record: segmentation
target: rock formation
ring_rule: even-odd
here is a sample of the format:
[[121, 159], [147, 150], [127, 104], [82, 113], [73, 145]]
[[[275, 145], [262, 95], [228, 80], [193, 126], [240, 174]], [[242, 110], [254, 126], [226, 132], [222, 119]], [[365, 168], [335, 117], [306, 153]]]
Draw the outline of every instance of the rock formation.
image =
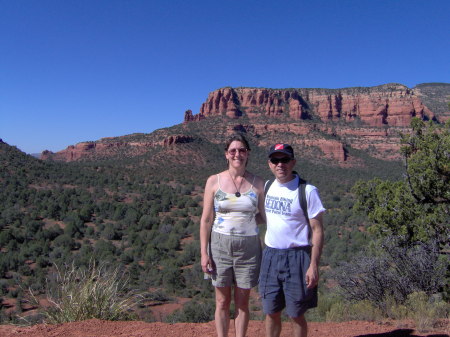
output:
[[100, 158], [112, 157], [118, 154], [118, 152], [124, 153], [127, 156], [135, 156], [145, 154], [150, 148], [159, 147], [168, 147], [176, 144], [192, 142], [193, 138], [188, 136], [180, 135], [170, 135], [159, 141], [148, 142], [146, 141], [113, 141], [109, 138], [104, 138], [97, 142], [84, 142], [69, 146], [65, 149], [56, 153], [46, 150], [42, 152], [40, 159], [47, 160], [52, 160], [69, 162], [78, 160]]
[[[43, 152], [40, 158], [67, 161], [112, 157], [118, 155], [127, 156], [142, 155], [151, 149], [168, 147], [191, 142], [196, 138], [203, 138], [212, 143], [221, 142], [225, 136], [237, 132], [241, 132], [254, 136], [260, 146], [268, 146], [281, 138], [304, 150], [304, 153], [312, 158], [327, 158], [340, 165], [349, 165], [352, 161], [348, 154], [348, 147], [368, 152], [371, 156], [386, 160], [399, 159], [399, 132], [407, 132], [412, 118], [417, 117], [427, 120], [446, 120], [445, 102], [450, 85], [423, 84], [412, 90], [402, 84], [386, 84], [381, 86], [335, 89], [276, 89], [254, 88], [221, 88], [210, 93], [196, 115], [190, 110], [185, 111], [183, 123], [175, 128], [177, 133], [172, 135], [172, 129], [158, 130], [150, 134], [136, 134], [113, 138], [104, 138], [94, 142], [79, 143], [57, 153]], [[427, 102], [439, 102], [437, 115], [422, 102], [421, 98], [428, 98]], [[198, 122], [207, 123], [196, 127]]]
[[380, 86], [365, 88], [323, 89], [272, 89], [250, 88], [221, 88], [210, 93], [205, 103], [201, 106], [199, 114], [195, 115], [189, 110], [185, 116], [185, 122], [196, 121], [215, 115], [225, 115], [231, 118], [239, 118], [245, 114], [250, 118], [263, 115], [273, 117], [287, 117], [294, 120], [305, 119], [316, 116], [324, 122], [337, 121], [341, 120], [346, 122], [360, 120], [364, 125], [380, 127], [384, 125], [395, 126], [409, 126], [411, 119], [416, 116], [425, 119], [435, 119], [435, 115], [422, 102], [412, 89], [399, 84], [387, 84]]

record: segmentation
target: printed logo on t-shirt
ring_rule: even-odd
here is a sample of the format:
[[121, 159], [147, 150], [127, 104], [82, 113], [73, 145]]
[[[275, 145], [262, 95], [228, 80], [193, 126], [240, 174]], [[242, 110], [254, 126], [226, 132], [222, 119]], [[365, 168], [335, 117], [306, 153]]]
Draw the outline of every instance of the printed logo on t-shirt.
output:
[[280, 214], [286, 216], [290, 216], [291, 214], [291, 205], [293, 201], [293, 199], [283, 198], [285, 197], [279, 197], [267, 195], [265, 201], [265, 207], [266, 213]]

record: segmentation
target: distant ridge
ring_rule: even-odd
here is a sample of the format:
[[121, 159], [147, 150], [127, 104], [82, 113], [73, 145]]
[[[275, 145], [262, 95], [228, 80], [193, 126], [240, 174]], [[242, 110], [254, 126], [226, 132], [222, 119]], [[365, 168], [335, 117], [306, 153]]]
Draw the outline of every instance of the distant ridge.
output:
[[330, 165], [347, 166], [362, 165], [361, 154], [356, 154], [353, 150], [363, 151], [367, 156], [384, 160], [399, 160], [399, 132], [406, 132], [413, 117], [418, 117], [424, 120], [433, 120], [441, 124], [450, 117], [448, 106], [450, 84], [442, 83], [421, 84], [412, 89], [395, 82], [372, 87], [360, 87], [336, 89], [282, 89], [231, 87], [220, 88], [210, 93], [197, 114], [188, 109], [184, 115], [183, 123], [168, 128], [160, 129], [148, 134], [139, 133], [115, 137], [108, 137], [95, 141], [79, 143], [56, 153], [45, 151], [40, 155], [43, 160], [70, 161], [78, 161], [141, 156], [147, 153], [159, 153], [188, 144], [205, 141], [214, 144], [221, 144], [227, 136], [236, 132], [244, 133], [254, 141], [256, 145], [264, 148], [272, 142], [281, 139], [288, 141], [302, 150], [306, 158], [328, 161]]

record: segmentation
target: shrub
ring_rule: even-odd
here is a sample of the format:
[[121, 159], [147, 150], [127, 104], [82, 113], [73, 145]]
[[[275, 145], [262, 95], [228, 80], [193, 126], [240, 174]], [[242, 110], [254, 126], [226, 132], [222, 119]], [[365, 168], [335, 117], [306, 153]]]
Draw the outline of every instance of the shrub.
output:
[[338, 269], [333, 272], [335, 278], [343, 291], [342, 295], [349, 301], [369, 300], [387, 314], [394, 303], [387, 303], [386, 298], [398, 304], [404, 304], [409, 294], [422, 291], [428, 294], [435, 294], [442, 290], [445, 283], [447, 259], [440, 256], [436, 242], [426, 243], [418, 243], [414, 245], [402, 245], [401, 240], [390, 237], [375, 247], [375, 253], [367, 252], [358, 256], [350, 262], [342, 263]]
[[326, 314], [326, 321], [331, 321], [338, 322], [355, 320], [364, 321], [376, 321], [382, 317], [381, 311], [368, 300], [362, 300], [364, 301], [351, 302], [347, 302], [343, 301], [339, 302], [336, 302], [331, 305], [330, 310]]
[[214, 301], [211, 300], [203, 302], [199, 302], [195, 300], [186, 303], [183, 307], [183, 309], [178, 309], [172, 314], [168, 316], [165, 320], [170, 323], [181, 322], [200, 323], [209, 322], [214, 320], [215, 306]]
[[[307, 321], [312, 321], [321, 322], [326, 320], [327, 313], [329, 312], [333, 305], [343, 301], [343, 298], [339, 296], [335, 293], [331, 292], [325, 294], [319, 291], [319, 298], [317, 307], [307, 311], [306, 314]], [[320, 288], [322, 286], [319, 286], [319, 290]]]
[[337, 322], [341, 322], [346, 320], [346, 313], [347, 309], [345, 304], [343, 303], [345, 302], [335, 302], [330, 308], [328, 312], [327, 310], [326, 317], [326, 321]]
[[439, 318], [446, 317], [448, 314], [449, 309], [449, 305], [441, 300], [434, 301], [424, 292], [414, 292], [408, 296], [406, 303], [406, 307], [408, 308], [409, 315], [415, 322], [417, 330], [421, 331], [421, 332], [429, 330], [433, 328]]
[[44, 313], [49, 323], [60, 323], [84, 320], [94, 318], [105, 320], [126, 320], [132, 318], [131, 309], [141, 301], [142, 297], [134, 292], [127, 289], [128, 278], [121, 273], [118, 268], [114, 269], [109, 269], [103, 264], [97, 265], [91, 262], [86, 270], [77, 268], [73, 264], [62, 271], [56, 266], [56, 273], [53, 279], [48, 280], [48, 298], [52, 306], [47, 309]]

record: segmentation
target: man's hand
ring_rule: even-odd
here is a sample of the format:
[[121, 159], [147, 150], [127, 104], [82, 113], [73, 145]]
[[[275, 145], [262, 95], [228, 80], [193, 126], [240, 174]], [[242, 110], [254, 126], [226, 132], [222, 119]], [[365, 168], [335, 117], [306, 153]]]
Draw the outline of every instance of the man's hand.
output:
[[318, 269], [317, 266], [311, 264], [307, 271], [305, 279], [306, 283], [308, 289], [312, 289], [318, 285], [319, 277]]

